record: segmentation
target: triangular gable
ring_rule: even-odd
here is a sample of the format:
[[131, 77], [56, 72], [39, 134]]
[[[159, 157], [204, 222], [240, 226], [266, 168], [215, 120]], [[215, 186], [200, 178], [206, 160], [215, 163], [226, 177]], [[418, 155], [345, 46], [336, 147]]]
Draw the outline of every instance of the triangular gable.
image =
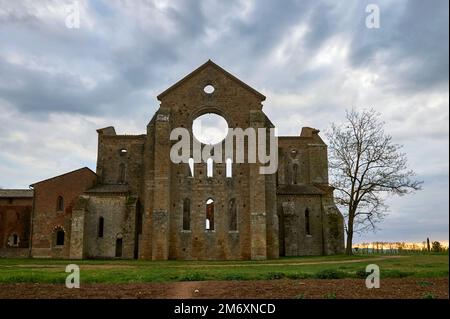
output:
[[263, 101], [267, 98], [262, 94], [251, 87], [233, 75], [215, 63], [209, 59], [208, 61], [186, 76], [164, 91], [157, 96], [157, 99], [160, 101], [166, 95], [171, 91], [189, 79], [193, 77], [193, 76], [209, 66], [214, 68], [218, 70], [232, 80], [236, 82], [250, 92], [254, 94]]
[[30, 185], [30, 187], [34, 187], [34, 186], [44, 182], [46, 182], [62, 177], [67, 175], [76, 173], [80, 171], [86, 170], [96, 176], [97, 176], [95, 172], [94, 172], [89, 168], [87, 167], [83, 167], [72, 171], [55, 176], [41, 181], [39, 181]]

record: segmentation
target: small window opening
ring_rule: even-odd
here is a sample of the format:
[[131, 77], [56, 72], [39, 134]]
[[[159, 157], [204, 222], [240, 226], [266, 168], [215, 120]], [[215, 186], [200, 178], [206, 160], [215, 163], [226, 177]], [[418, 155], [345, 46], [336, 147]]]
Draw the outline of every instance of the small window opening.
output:
[[227, 178], [231, 178], [232, 176], [232, 161], [229, 157], [227, 160], [226, 158], [226, 176]]
[[189, 158], [188, 163], [189, 167], [190, 177], [194, 177], [194, 160], [193, 158]]
[[57, 211], [63, 211], [64, 209], [64, 200], [62, 196], [58, 196], [57, 201]]
[[215, 90], [214, 86], [210, 85], [206, 85], [204, 88], [204, 92], [208, 94], [212, 94]]

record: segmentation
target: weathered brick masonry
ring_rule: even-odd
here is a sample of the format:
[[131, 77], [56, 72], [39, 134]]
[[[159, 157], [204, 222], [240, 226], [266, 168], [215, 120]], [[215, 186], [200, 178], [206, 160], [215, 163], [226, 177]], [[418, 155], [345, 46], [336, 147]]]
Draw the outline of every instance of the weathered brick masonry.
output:
[[29, 252], [30, 226], [30, 222], [33, 198], [33, 190], [18, 190], [12, 189], [6, 190], [0, 189], [0, 257], [24, 257], [28, 256]]
[[[195, 163], [193, 176], [187, 163], [175, 164], [169, 159], [170, 149], [176, 142], [169, 139], [171, 130], [180, 127], [188, 129], [192, 135], [192, 122], [205, 113], [214, 113], [223, 117], [231, 128], [273, 128], [272, 124], [262, 110], [265, 97], [211, 61], [210, 60], [158, 96], [161, 105], [147, 126], [146, 135], [118, 135], [112, 126], [98, 130], [98, 148], [96, 174], [86, 168], [34, 184], [34, 205], [32, 223], [32, 256], [62, 258], [136, 258], [160, 260], [171, 259], [265, 259], [286, 256], [334, 254], [344, 252], [343, 218], [333, 202], [333, 191], [328, 182], [327, 148], [316, 129], [304, 127], [298, 136], [279, 136], [278, 147], [279, 165], [276, 174], [264, 175], [259, 173], [260, 163], [232, 163], [232, 177], [226, 177], [226, 163], [213, 163], [213, 177], [207, 176], [207, 163]], [[203, 90], [208, 84], [214, 87], [214, 93], [207, 93]], [[0, 229], [3, 240], [12, 232]], [[59, 211], [60, 201], [63, 197], [64, 211]]]
[[86, 167], [81, 169], [35, 183], [31, 185], [34, 189], [34, 201], [32, 217], [32, 233], [31, 242], [32, 246], [31, 253], [31, 257], [64, 258], [69, 258], [71, 247], [70, 243], [72, 231], [72, 215], [73, 207], [79, 196], [86, 190], [94, 186], [97, 178], [96, 174]]

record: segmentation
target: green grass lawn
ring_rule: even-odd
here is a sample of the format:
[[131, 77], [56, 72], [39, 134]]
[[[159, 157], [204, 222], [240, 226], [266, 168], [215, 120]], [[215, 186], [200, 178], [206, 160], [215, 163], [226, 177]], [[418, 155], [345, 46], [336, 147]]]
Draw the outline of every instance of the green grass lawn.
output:
[[448, 277], [449, 271], [449, 263], [448, 254], [424, 254], [393, 257], [382, 255], [328, 256], [284, 258], [262, 261], [155, 261], [133, 260], [82, 260], [14, 259], [0, 259], [0, 283], [32, 282], [43, 283], [64, 283], [67, 275], [65, 271], [66, 265], [74, 263], [80, 266], [81, 276], [81, 281], [85, 283], [127, 283], [212, 280], [252, 280], [289, 278], [293, 279], [312, 278], [324, 279], [347, 278], [366, 278], [365, 267], [369, 264], [379, 265], [382, 278], [391, 278], [414, 277], [419, 278]]

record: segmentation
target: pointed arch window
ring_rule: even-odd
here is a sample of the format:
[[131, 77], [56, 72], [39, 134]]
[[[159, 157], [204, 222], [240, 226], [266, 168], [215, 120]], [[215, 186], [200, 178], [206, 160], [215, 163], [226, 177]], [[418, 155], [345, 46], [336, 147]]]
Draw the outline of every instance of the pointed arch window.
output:
[[207, 177], [213, 177], [213, 160], [212, 158], [208, 158], [207, 161]]
[[205, 229], [208, 230], [214, 230], [214, 200], [210, 198], [206, 201], [206, 210]]
[[60, 212], [64, 211], [64, 200], [62, 196], [58, 196], [57, 201], [57, 211], [61, 211]]
[[226, 177], [228, 178], [232, 178], [232, 160], [231, 158], [227, 158], [226, 161]]
[[193, 158], [189, 158], [188, 162], [189, 170], [190, 177], [194, 177], [194, 160]]

